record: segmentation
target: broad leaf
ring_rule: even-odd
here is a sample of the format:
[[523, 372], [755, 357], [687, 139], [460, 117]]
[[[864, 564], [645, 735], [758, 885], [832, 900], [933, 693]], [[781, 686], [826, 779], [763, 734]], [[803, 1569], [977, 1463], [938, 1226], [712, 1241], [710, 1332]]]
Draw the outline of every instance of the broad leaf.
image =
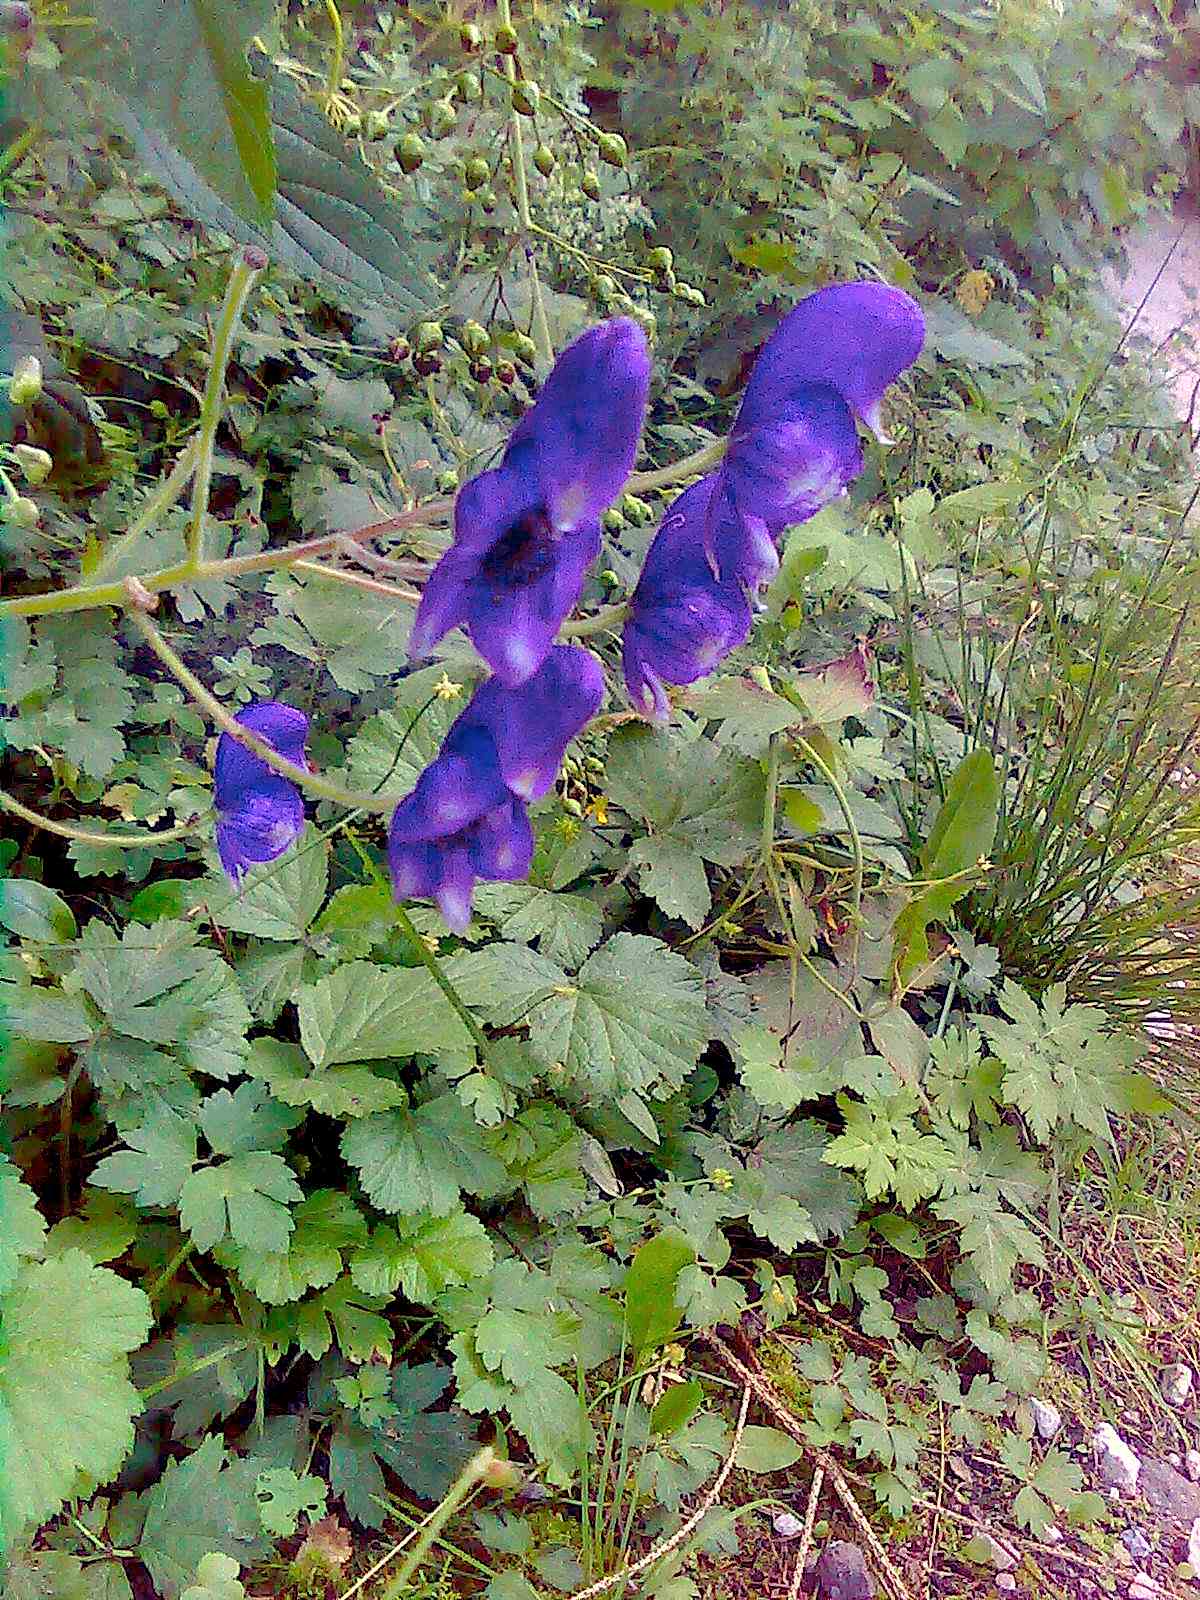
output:
[[316, 1067], [324, 1067], [338, 1063], [446, 1052], [461, 1056], [471, 1054], [474, 1045], [464, 1024], [425, 968], [378, 967], [364, 960], [346, 964], [327, 977], [301, 990], [298, 1006], [302, 1045]]
[[210, 1553], [226, 1554], [244, 1566], [267, 1553], [271, 1543], [262, 1532], [254, 1494], [259, 1466], [252, 1460], [228, 1460], [221, 1438], [213, 1434], [184, 1461], [170, 1461], [161, 1477], [148, 1493], [146, 1518], [138, 1550], [164, 1600], [175, 1600], [191, 1580], [202, 1558]]

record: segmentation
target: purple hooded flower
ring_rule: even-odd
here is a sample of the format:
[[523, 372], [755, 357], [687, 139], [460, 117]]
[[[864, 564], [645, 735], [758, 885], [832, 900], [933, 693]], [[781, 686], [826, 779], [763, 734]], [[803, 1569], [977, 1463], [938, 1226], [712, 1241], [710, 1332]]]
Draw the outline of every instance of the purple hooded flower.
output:
[[586, 332], [559, 357], [535, 404], [514, 430], [499, 466], [465, 484], [456, 501], [454, 542], [427, 581], [408, 644], [411, 656], [427, 655], [450, 629], [461, 624], [501, 682], [515, 688], [528, 680], [546, 659], [563, 619], [577, 602], [587, 569], [599, 551], [602, 512], [619, 496], [634, 463], [644, 417], [651, 368], [645, 338], [635, 321], [616, 318]]
[[719, 474], [722, 483], [706, 535], [706, 548], [717, 575], [755, 587], [770, 580], [779, 565], [774, 543], [784, 528], [807, 519], [844, 491], [862, 469], [862, 454], [855, 426], [856, 417], [886, 444], [879, 420], [884, 391], [919, 355], [924, 339], [924, 320], [918, 305], [903, 292], [880, 284], [862, 282], [830, 286], [807, 297], [787, 315], [767, 342], [754, 365]]
[[[715, 579], [705, 548], [705, 535], [720, 488], [720, 474], [714, 474], [693, 485], [673, 502], [651, 544], [633, 599], [623, 635], [623, 668], [629, 694], [635, 706], [651, 720], [666, 721], [670, 711], [663, 684], [688, 684], [711, 673], [724, 657], [748, 638], [752, 623], [751, 607], [739, 582]], [[720, 533], [724, 520], [716, 513], [716, 525]]]
[[[267, 863], [279, 857], [304, 829], [304, 806], [301, 794], [291, 781], [279, 774], [231, 735], [222, 734], [218, 742], [214, 767], [214, 796], [217, 815], [216, 840], [222, 866], [235, 886], [251, 866]], [[309, 719], [298, 710], [276, 701], [257, 702], [240, 712], [235, 720], [296, 766], [307, 767], [305, 747]]]
[[468, 924], [475, 880], [508, 881], [525, 877], [532, 859], [533, 839], [525, 803], [544, 795], [553, 783], [567, 745], [598, 710], [603, 696], [603, 675], [597, 659], [585, 650], [555, 645], [538, 671], [519, 688], [508, 688], [495, 676], [485, 683], [452, 726], [440, 752], [393, 814], [389, 834], [389, 862], [396, 898], [426, 897], [436, 901], [449, 927], [461, 933]]

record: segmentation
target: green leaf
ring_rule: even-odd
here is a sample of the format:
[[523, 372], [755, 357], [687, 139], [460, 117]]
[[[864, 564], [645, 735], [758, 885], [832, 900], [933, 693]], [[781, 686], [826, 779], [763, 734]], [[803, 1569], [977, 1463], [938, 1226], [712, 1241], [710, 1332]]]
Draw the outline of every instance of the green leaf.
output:
[[235, 1269], [248, 1288], [268, 1305], [276, 1305], [295, 1301], [312, 1288], [322, 1289], [335, 1282], [342, 1269], [344, 1251], [365, 1245], [368, 1226], [350, 1196], [336, 1189], [320, 1189], [305, 1199], [292, 1211], [293, 1231], [283, 1251], [271, 1251], [243, 1246], [229, 1239], [216, 1247], [217, 1260]]
[[652, 1408], [649, 1419], [649, 1430], [652, 1435], [661, 1438], [668, 1438], [686, 1426], [695, 1415], [703, 1401], [704, 1394], [702, 1386], [698, 1381], [692, 1380], [687, 1382], [670, 1384]]
[[273, 223], [267, 229], [248, 222], [229, 206], [186, 154], [166, 141], [145, 119], [130, 120], [127, 130], [144, 164], [192, 215], [211, 229], [264, 250], [269, 257], [357, 308], [366, 299], [410, 317], [434, 308], [439, 297], [413, 246], [412, 216], [387, 195], [317, 108], [306, 103], [282, 75], [273, 77], [269, 89], [277, 169], [277, 196]]
[[244, 1248], [270, 1252], [284, 1252], [294, 1225], [286, 1203], [302, 1199], [302, 1191], [286, 1162], [277, 1154], [256, 1151], [237, 1154], [217, 1165], [198, 1169], [185, 1180], [179, 1200], [180, 1223], [190, 1233], [197, 1249], [208, 1250], [228, 1235]]
[[210, 1552], [201, 1558], [196, 1569], [195, 1582], [182, 1592], [181, 1600], [245, 1600], [245, 1589], [239, 1579], [240, 1565], [233, 1558], [218, 1552]]
[[355, 1285], [372, 1294], [392, 1295], [399, 1289], [407, 1299], [419, 1305], [431, 1305], [446, 1287], [468, 1283], [489, 1273], [494, 1263], [494, 1251], [486, 1228], [474, 1217], [461, 1209], [443, 1217], [428, 1217], [402, 1234], [386, 1224], [375, 1228], [369, 1243], [356, 1251], [349, 1268]]
[[696, 969], [657, 940], [641, 935], [617, 934], [598, 949], [583, 966], [567, 994], [554, 993], [531, 1016], [531, 1044], [541, 1060], [565, 1067], [565, 1081], [577, 1094], [617, 1099], [626, 1092], [655, 1095], [680, 1088], [708, 1040], [709, 1027], [701, 979]]
[[675, 1301], [676, 1287], [681, 1272], [696, 1260], [695, 1251], [679, 1233], [668, 1232], [659, 1233], [640, 1247], [626, 1272], [624, 1282], [627, 1336], [635, 1360], [639, 1360], [644, 1353], [669, 1341], [679, 1328], [680, 1310]]
[[603, 932], [603, 916], [598, 905], [578, 894], [556, 892], [531, 884], [486, 884], [477, 889], [475, 899], [476, 912], [497, 921], [502, 939], [525, 943], [536, 943], [540, 952], [548, 958], [569, 968], [577, 967], [599, 942]]
[[300, 1306], [297, 1324], [297, 1340], [309, 1356], [319, 1359], [331, 1349], [335, 1340], [340, 1351], [349, 1361], [361, 1362], [390, 1357], [392, 1337], [390, 1325], [378, 1312], [387, 1302], [387, 1297], [367, 1294], [355, 1286], [348, 1275], [344, 1275], [332, 1286]]
[[144, 1123], [128, 1130], [125, 1136], [126, 1149], [102, 1159], [91, 1174], [91, 1183], [97, 1187], [134, 1195], [139, 1206], [175, 1206], [196, 1161], [196, 1131], [190, 1121], [162, 1104], [154, 1108]]
[[325, 1115], [340, 1118], [369, 1116], [407, 1103], [408, 1093], [399, 1081], [380, 1076], [367, 1067], [331, 1067], [314, 1071], [299, 1047], [281, 1039], [262, 1037], [253, 1041], [247, 1066], [252, 1075], [265, 1081], [275, 1098], [290, 1106], [305, 1106]]
[[96, 1028], [83, 1001], [56, 988], [4, 982], [0, 984], [0, 1012], [7, 1030], [15, 1039], [62, 1044], [81, 1044], [92, 1038]]
[[326, 1487], [322, 1480], [310, 1474], [300, 1475], [287, 1468], [270, 1468], [259, 1473], [256, 1482], [256, 1495], [261, 1523], [266, 1532], [276, 1537], [289, 1537], [296, 1532], [301, 1516], [312, 1521], [324, 1515], [326, 1507]]
[[447, 999], [425, 968], [379, 967], [363, 960], [346, 964], [327, 977], [301, 989], [298, 1004], [301, 1041], [315, 1067], [390, 1057], [409, 1057], [418, 1053], [468, 1055], [474, 1050], [471, 1036]]
[[655, 901], [666, 916], [680, 919], [695, 931], [702, 926], [711, 908], [712, 899], [703, 858], [699, 852], [683, 841], [670, 836], [648, 836], [634, 842], [628, 853], [628, 861], [639, 869], [639, 881], [642, 892]]
[[990, 1293], [1000, 1295], [1010, 1289], [1015, 1268], [1022, 1261], [1045, 1267], [1045, 1255], [1038, 1237], [1017, 1217], [1001, 1208], [991, 1196], [967, 1193], [937, 1201], [933, 1209], [940, 1218], [958, 1223], [962, 1230], [958, 1245]]
[[200, 1129], [213, 1152], [219, 1155], [235, 1155], [251, 1150], [276, 1150], [285, 1142], [288, 1134], [303, 1118], [293, 1110], [275, 1100], [259, 1082], [244, 1082], [232, 1093], [226, 1089], [217, 1090], [203, 1102], [198, 1119]]
[[88, 1190], [82, 1209], [64, 1217], [52, 1227], [46, 1238], [46, 1254], [51, 1255], [74, 1249], [80, 1250], [98, 1265], [122, 1256], [137, 1235], [137, 1220], [127, 1201], [107, 1193]]
[[56, 1513], [67, 1498], [78, 1492], [81, 1475], [95, 1485], [113, 1478], [134, 1442], [132, 1419], [141, 1409], [141, 1399], [128, 1377], [127, 1355], [145, 1341], [151, 1325], [150, 1303], [143, 1292], [78, 1251], [67, 1251], [46, 1261], [23, 1263], [0, 1302], [4, 1342], [0, 1357], [0, 1442], [5, 1468], [5, 1494], [0, 1499], [0, 1537], [9, 1544], [22, 1528], [34, 1527]]
[[265, 1555], [271, 1546], [261, 1529], [255, 1496], [258, 1466], [250, 1460], [228, 1462], [222, 1440], [213, 1434], [183, 1461], [169, 1461], [161, 1478], [147, 1493], [145, 1525], [137, 1548], [164, 1600], [177, 1600], [206, 1554], [224, 1554], [244, 1566]]
[[805, 1453], [803, 1447], [780, 1429], [768, 1426], [749, 1425], [743, 1431], [735, 1459], [736, 1466], [751, 1473], [768, 1473], [786, 1469], [802, 1459]]
[[910, 902], [896, 919], [892, 965], [902, 985], [929, 960], [929, 950], [926, 931], [930, 922], [944, 920], [954, 905], [971, 887], [971, 878], [962, 876], [991, 850], [997, 822], [1000, 793], [998, 776], [990, 752], [976, 749], [956, 768], [920, 858], [923, 878], [934, 880], [955, 879], [936, 883]]
[[150, 0], [111, 0], [103, 15], [104, 26], [117, 38], [117, 51], [109, 56], [105, 80], [136, 111], [181, 149], [217, 194], [250, 222], [270, 224], [275, 188], [275, 163], [266, 86], [252, 78], [246, 59], [247, 41], [266, 27], [272, 13], [268, 0], [183, 0], [166, 14]]
[[78, 931], [74, 915], [65, 901], [57, 893], [32, 879], [10, 878], [0, 881], [0, 924], [18, 937], [41, 943], [61, 944], [74, 939]]
[[42, 1255], [47, 1226], [39, 1211], [34, 1193], [23, 1181], [19, 1171], [5, 1156], [0, 1156], [0, 1294], [9, 1288], [17, 1276], [22, 1258], [36, 1258]]
[[367, 1196], [383, 1211], [415, 1216], [423, 1212], [436, 1217], [449, 1215], [457, 1209], [462, 1191], [485, 1197], [503, 1191], [507, 1176], [505, 1167], [492, 1151], [488, 1139], [454, 1094], [444, 1094], [411, 1111], [395, 1112], [369, 1117], [348, 1125], [340, 1143], [344, 1158], [357, 1172]]
[[249, 869], [236, 894], [231, 895], [225, 881], [214, 879], [202, 895], [217, 925], [235, 932], [285, 943], [303, 938], [325, 899], [328, 881], [329, 842], [313, 838], [306, 832], [285, 854], [273, 862]]

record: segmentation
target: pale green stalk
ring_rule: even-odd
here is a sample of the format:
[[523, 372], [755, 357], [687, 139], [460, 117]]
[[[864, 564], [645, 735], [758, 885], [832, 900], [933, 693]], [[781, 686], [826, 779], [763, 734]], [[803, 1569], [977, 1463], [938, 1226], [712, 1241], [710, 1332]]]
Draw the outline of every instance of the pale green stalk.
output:
[[[513, 107], [509, 120], [511, 153], [514, 177], [514, 198], [523, 235], [529, 273], [532, 315], [532, 333], [539, 357], [548, 368], [553, 361], [553, 351], [533, 242], [533, 228], [520, 113]], [[499, 0], [498, 15], [501, 26], [512, 27], [511, 0]], [[512, 56], [507, 55], [503, 66], [510, 87], [516, 83], [516, 64]]]

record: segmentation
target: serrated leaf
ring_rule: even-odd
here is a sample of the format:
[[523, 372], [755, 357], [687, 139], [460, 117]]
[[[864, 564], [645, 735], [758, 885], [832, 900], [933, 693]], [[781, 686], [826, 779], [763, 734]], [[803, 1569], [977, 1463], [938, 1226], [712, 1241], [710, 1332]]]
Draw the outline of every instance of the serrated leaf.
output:
[[373, 1294], [393, 1294], [399, 1289], [412, 1303], [429, 1306], [446, 1287], [467, 1283], [488, 1273], [494, 1263], [494, 1252], [486, 1228], [475, 1218], [461, 1209], [446, 1216], [427, 1218], [402, 1234], [385, 1224], [375, 1229], [368, 1244], [357, 1250], [349, 1268], [355, 1285]]
[[445, 996], [425, 968], [378, 967], [364, 960], [345, 964], [329, 976], [301, 989], [298, 1004], [301, 1040], [310, 1059], [319, 1068], [339, 1063], [446, 1052], [465, 1057], [474, 1051], [471, 1036]]
[[317, 1112], [338, 1118], [367, 1116], [406, 1104], [408, 1099], [407, 1090], [398, 1081], [380, 1076], [366, 1067], [330, 1067], [320, 1070], [311, 1069], [307, 1058], [298, 1046], [276, 1038], [259, 1038], [253, 1042], [247, 1064], [248, 1071], [268, 1084], [275, 1098], [290, 1106], [306, 1106]]
[[477, 888], [475, 899], [476, 913], [496, 920], [504, 940], [537, 944], [541, 954], [569, 968], [577, 967], [599, 942], [603, 932], [603, 917], [598, 905], [580, 895], [553, 891], [530, 884], [487, 884]]
[[185, 1181], [179, 1199], [180, 1221], [199, 1250], [210, 1249], [228, 1235], [243, 1248], [271, 1252], [284, 1252], [294, 1225], [287, 1203], [302, 1199], [302, 1191], [286, 1162], [277, 1154], [256, 1151], [240, 1153], [216, 1165], [197, 1169]]
[[701, 978], [696, 970], [656, 939], [620, 933], [605, 943], [583, 966], [567, 994], [554, 993], [531, 1016], [531, 1044], [541, 1060], [563, 1063], [566, 1083], [578, 1094], [616, 1098], [627, 1092], [658, 1094], [680, 1087], [707, 1042], [709, 1028]]
[[0, 1295], [10, 1286], [16, 1277], [21, 1259], [41, 1257], [46, 1231], [46, 1224], [38, 1208], [35, 1194], [24, 1182], [18, 1169], [5, 1156], [0, 1156]]
[[218, 1246], [215, 1253], [222, 1264], [236, 1269], [242, 1281], [264, 1302], [273, 1306], [294, 1301], [311, 1289], [325, 1289], [337, 1279], [342, 1269], [344, 1252], [365, 1244], [368, 1226], [350, 1196], [334, 1189], [321, 1189], [304, 1199], [292, 1212], [293, 1231], [282, 1252], [245, 1247], [230, 1240]]
[[344, 1275], [329, 1288], [301, 1305], [297, 1320], [297, 1340], [308, 1355], [318, 1359], [331, 1349], [335, 1341], [343, 1356], [355, 1363], [390, 1357], [392, 1336], [389, 1323], [378, 1313], [387, 1302], [384, 1296], [368, 1295], [354, 1284], [348, 1274]]
[[670, 836], [648, 836], [634, 842], [628, 853], [629, 862], [638, 868], [640, 886], [644, 894], [655, 901], [666, 916], [680, 919], [695, 931], [702, 926], [711, 908], [712, 899], [704, 862], [700, 853], [683, 841]]
[[140, 1206], [175, 1206], [196, 1159], [196, 1132], [189, 1120], [164, 1105], [153, 1108], [145, 1122], [127, 1131], [125, 1138], [126, 1149], [102, 1159], [93, 1171], [90, 1182], [97, 1187], [133, 1195]]
[[148, 1492], [145, 1522], [137, 1550], [164, 1600], [177, 1600], [204, 1556], [219, 1552], [246, 1566], [267, 1553], [271, 1545], [260, 1527], [254, 1491], [259, 1467], [251, 1460], [229, 1462], [221, 1439], [213, 1435], [183, 1461], [169, 1461], [161, 1478]]
[[0, 1499], [0, 1535], [8, 1545], [21, 1529], [34, 1527], [58, 1511], [80, 1482], [80, 1473], [98, 1485], [116, 1474], [133, 1442], [132, 1418], [141, 1410], [141, 1399], [128, 1378], [127, 1355], [146, 1339], [152, 1320], [147, 1296], [106, 1267], [98, 1267], [80, 1251], [67, 1251], [46, 1261], [24, 1263], [0, 1300], [5, 1342], [0, 1357], [0, 1439], [5, 1467], [5, 1494]]
[[202, 1557], [196, 1568], [195, 1581], [182, 1593], [181, 1600], [245, 1600], [245, 1589], [239, 1579], [240, 1565], [233, 1558], [217, 1552], [210, 1552]]
[[199, 1128], [214, 1154], [229, 1156], [253, 1150], [270, 1151], [280, 1148], [290, 1132], [303, 1118], [292, 1109], [273, 1098], [260, 1082], [244, 1082], [233, 1093], [222, 1088], [206, 1098], [199, 1113]]
[[445, 1217], [456, 1210], [462, 1191], [483, 1196], [503, 1191], [507, 1176], [503, 1163], [495, 1156], [483, 1131], [453, 1094], [444, 1094], [411, 1111], [392, 1112], [363, 1119], [348, 1126], [341, 1139], [342, 1155], [358, 1173], [365, 1192], [380, 1210], [414, 1216], [423, 1213]]
[[0, 924], [18, 937], [41, 943], [60, 944], [76, 938], [77, 924], [71, 909], [58, 893], [33, 879], [10, 878], [0, 881]]
[[308, 829], [284, 855], [267, 864], [249, 869], [234, 895], [225, 882], [216, 879], [202, 896], [216, 925], [236, 932], [285, 943], [303, 938], [325, 899], [328, 881], [329, 844], [326, 840], [313, 839]]
[[269, 1468], [259, 1473], [256, 1482], [256, 1496], [261, 1523], [266, 1532], [276, 1537], [289, 1537], [296, 1532], [301, 1516], [312, 1522], [325, 1513], [326, 1486], [321, 1479], [309, 1474], [300, 1475], [287, 1468]]

